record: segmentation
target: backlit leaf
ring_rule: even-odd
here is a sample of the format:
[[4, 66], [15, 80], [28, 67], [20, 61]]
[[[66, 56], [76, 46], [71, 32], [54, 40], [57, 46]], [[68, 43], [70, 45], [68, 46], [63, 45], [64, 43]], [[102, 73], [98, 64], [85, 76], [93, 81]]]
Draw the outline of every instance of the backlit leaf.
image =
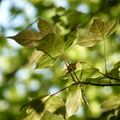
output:
[[94, 19], [93, 23], [92, 24], [89, 29], [89, 30], [91, 34], [82, 38], [78, 41], [78, 45], [87, 47], [91, 47], [96, 45], [99, 41], [104, 40], [104, 38], [112, 34], [116, 29], [118, 24], [118, 20], [116, 19], [111, 20], [106, 26], [104, 20], [99, 18], [100, 19]]
[[41, 56], [37, 62], [36, 70], [37, 69], [42, 69], [53, 65], [59, 56], [57, 56], [52, 58], [47, 54], [45, 54]]
[[[89, 66], [88, 65], [81, 62], [82, 63], [78, 62], [76, 65], [78, 64], [78, 68], [77, 66], [76, 69], [74, 71], [78, 79], [84, 81], [86, 81], [87, 77], [88, 78], [96, 77], [101, 74], [98, 72], [100, 70], [95, 68], [94, 69]], [[71, 75], [72, 73], [73, 77], [74, 75], [74, 74], [72, 71], [70, 75], [70, 73], [68, 72], [64, 75], [64, 79], [68, 79], [72, 78]]]
[[45, 52], [39, 51], [35, 49], [33, 52], [29, 61], [29, 65], [28, 66], [32, 64], [37, 62], [39, 59], [44, 53]]
[[103, 40], [101, 37], [95, 34], [93, 35], [86, 36], [80, 39], [77, 44], [81, 46], [87, 47], [91, 47], [96, 45], [102, 40]]
[[75, 114], [78, 110], [81, 104], [82, 100], [81, 91], [80, 87], [78, 87], [73, 90], [75, 91], [69, 94], [71, 95], [67, 98], [66, 105], [66, 109], [68, 116], [66, 117], [69, 117]]
[[102, 39], [103, 37], [102, 32], [104, 28], [104, 20], [102, 19], [94, 19], [93, 23], [92, 24], [89, 29], [89, 30], [91, 33], [92, 34], [96, 34], [97, 37], [97, 35], [100, 36]]
[[16, 42], [23, 46], [28, 47], [35, 47], [34, 43], [39, 40], [40, 40], [46, 36], [52, 29], [51, 25], [46, 21], [40, 18], [39, 17], [39, 21], [37, 25], [38, 25], [38, 30], [39, 28], [40, 32], [38, 32], [30, 30], [26, 30], [21, 32], [14, 36], [6, 37], [9, 38], [14, 39]]
[[119, 21], [118, 19], [114, 19], [108, 22], [108, 23], [104, 28], [102, 32], [104, 36], [105, 37], [106, 37], [112, 34], [116, 29], [118, 25]]
[[43, 116], [41, 120], [65, 120], [63, 118], [51, 113], [48, 111], [46, 111]]
[[52, 26], [50, 25], [51, 24], [46, 21], [40, 18], [39, 17], [38, 28], [40, 31], [41, 32], [45, 34], [46, 35], [52, 30]]
[[13, 39], [18, 43], [23, 46], [28, 47], [34, 47], [35, 46], [34, 43], [39, 40], [43, 38], [45, 35], [44, 33], [34, 31], [30, 30], [26, 30], [24, 31], [23, 31], [14, 36], [8, 37], [6, 38], [10, 38]]
[[45, 96], [39, 97], [30, 101], [30, 102], [26, 104], [26, 107], [28, 107], [27, 112], [26, 110], [27, 114], [26, 118], [22, 119], [25, 120], [41, 120], [41, 119], [43, 116], [45, 112], [46, 111], [48, 110], [50, 112], [57, 115], [62, 117], [65, 118], [65, 108], [64, 103], [60, 97], [57, 96], [53, 96], [47, 95]]
[[116, 63], [112, 69], [108, 74], [109, 76], [115, 78], [120, 79], [120, 61]]
[[60, 55], [63, 51], [63, 44], [64, 46], [63, 38], [56, 35], [57, 34], [51, 33], [49, 34], [41, 40], [36, 42], [35, 44], [37, 49], [42, 51], [52, 57], [54, 57]]

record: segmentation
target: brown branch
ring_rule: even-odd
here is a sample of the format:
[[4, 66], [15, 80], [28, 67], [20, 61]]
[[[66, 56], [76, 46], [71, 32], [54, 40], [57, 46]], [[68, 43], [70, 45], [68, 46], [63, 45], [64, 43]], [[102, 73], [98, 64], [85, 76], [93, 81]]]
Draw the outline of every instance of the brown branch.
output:
[[99, 86], [103, 87], [108, 86], [120, 86], [120, 84], [101, 84], [88, 82], [77, 82], [75, 83], [74, 83], [62, 89], [55, 93], [51, 94], [51, 96], [55, 95], [63, 91], [64, 90], [65, 90], [70, 87], [78, 84], [84, 84], [88, 85]]

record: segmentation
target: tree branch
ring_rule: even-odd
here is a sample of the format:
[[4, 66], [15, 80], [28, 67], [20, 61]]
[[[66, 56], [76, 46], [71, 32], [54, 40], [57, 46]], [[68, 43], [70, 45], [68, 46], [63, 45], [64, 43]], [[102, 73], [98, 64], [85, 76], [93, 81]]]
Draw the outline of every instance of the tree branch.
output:
[[103, 87], [108, 86], [120, 86], [120, 84], [101, 84], [88, 82], [77, 82], [75, 83], [74, 83], [62, 89], [55, 93], [51, 94], [51, 96], [55, 95], [63, 91], [64, 90], [65, 90], [70, 87], [78, 84], [84, 84], [88, 85], [99, 86]]

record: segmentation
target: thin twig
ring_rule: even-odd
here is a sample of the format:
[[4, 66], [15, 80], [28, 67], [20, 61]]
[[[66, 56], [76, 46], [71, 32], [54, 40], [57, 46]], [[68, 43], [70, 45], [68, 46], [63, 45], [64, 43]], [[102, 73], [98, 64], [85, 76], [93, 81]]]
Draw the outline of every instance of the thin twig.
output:
[[88, 82], [77, 82], [75, 83], [74, 83], [60, 90], [59, 91], [52, 94], [50, 95], [52, 96], [57, 94], [70, 87], [78, 84], [84, 84], [96, 86], [102, 86], [100, 87], [111, 86], [120, 86], [120, 84], [101, 84]]
[[93, 67], [89, 64], [85, 62], [80, 62], [83, 63], [89, 66], [102, 75], [106, 78], [111, 79], [113, 79], [117, 81], [120, 81], [120, 79], [112, 77], [107, 74], [105, 74], [101, 72], [97, 69]]
[[[62, 54], [65, 63], [66, 63], [67, 68], [69, 70], [69, 72], [73, 79], [73, 76], [69, 67], [68, 64], [70, 64], [64, 55], [64, 54]], [[74, 76], [79, 83], [79, 80], [75, 72], [75, 73], [73, 68], [71, 68], [74, 75]], [[66, 62], [67, 62], [67, 63]], [[75, 79], [74, 80], [75, 80]]]
[[63, 59], [68, 70], [68, 71], [70, 74], [74, 82], [76, 82], [76, 81], [73, 75], [72, 74], [70, 69], [68, 65], [69, 63], [66, 59], [63, 53], [62, 55]]

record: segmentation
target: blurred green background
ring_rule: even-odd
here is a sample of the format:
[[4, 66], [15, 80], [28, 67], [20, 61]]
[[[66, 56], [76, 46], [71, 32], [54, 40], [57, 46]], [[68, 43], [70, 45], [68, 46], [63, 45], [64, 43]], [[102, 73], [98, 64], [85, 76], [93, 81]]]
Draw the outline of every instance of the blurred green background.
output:
[[[94, 18], [102, 18], [107, 22], [115, 18], [119, 18], [120, 14], [120, 0], [0, 0], [0, 120], [20, 120], [26, 115], [25, 110], [19, 112], [20, 107], [25, 103], [29, 101], [27, 99], [35, 97], [39, 95], [56, 92], [64, 87], [66, 82], [62, 80], [63, 71], [61, 72], [63, 66], [63, 62], [60, 58], [52, 67], [40, 70], [36, 69], [34, 71], [35, 64], [28, 66], [28, 64], [33, 48], [25, 48], [21, 46], [14, 41], [10, 39], [6, 39], [7, 36], [14, 36], [19, 32], [27, 28], [37, 31], [36, 23], [33, 23], [36, 19], [40, 17], [49, 22], [54, 26], [56, 30], [59, 35], [63, 35], [71, 31], [79, 24], [81, 25], [79, 32], [80, 36], [87, 35], [89, 33], [87, 29], [92, 22]], [[104, 120], [108, 118], [113, 113], [110, 111], [105, 112], [99, 107], [103, 101], [109, 98], [113, 98], [120, 94], [119, 90], [120, 87], [102, 87], [90, 86], [85, 89], [90, 105], [90, 109], [84, 105], [82, 105], [76, 115], [72, 116], [69, 120]], [[69, 61], [72, 62], [84, 61], [98, 68], [104, 73], [104, 70], [103, 41], [94, 47], [88, 48], [78, 46], [74, 46], [69, 49], [65, 54]], [[107, 38], [107, 67], [108, 69], [112, 68], [113, 64], [120, 60], [120, 26], [119, 26], [114, 34]], [[65, 100], [68, 94], [65, 91], [59, 94]], [[82, 11], [84, 14], [80, 15]], [[29, 27], [32, 22], [33, 24]]]

